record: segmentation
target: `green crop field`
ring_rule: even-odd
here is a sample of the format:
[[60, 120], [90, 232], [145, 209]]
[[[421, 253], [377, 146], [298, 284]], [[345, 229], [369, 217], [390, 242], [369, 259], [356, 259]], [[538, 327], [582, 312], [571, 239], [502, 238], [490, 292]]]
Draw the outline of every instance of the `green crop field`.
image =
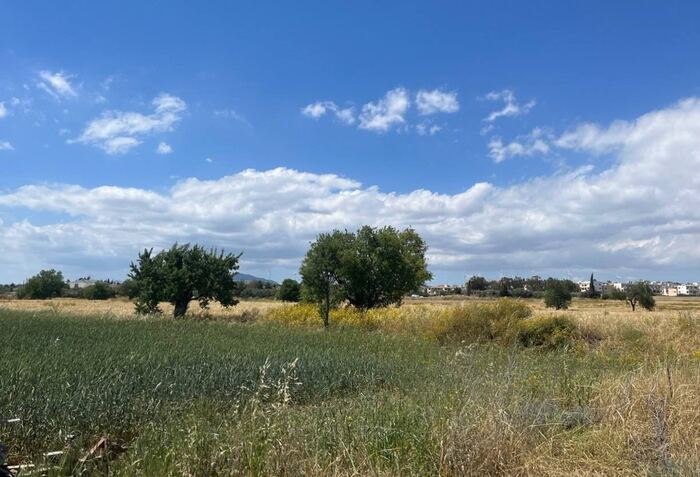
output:
[[[578, 331], [551, 346], [527, 346], [521, 341], [479, 339], [462, 324], [451, 340], [436, 340], [415, 331], [417, 321], [403, 331], [395, 322], [452, 308], [448, 305], [411, 306], [387, 311], [393, 324], [370, 331], [360, 326], [334, 327], [328, 333], [314, 326], [292, 325], [270, 318], [244, 324], [223, 320], [119, 319], [45, 311], [0, 310], [0, 329], [5, 347], [0, 365], [0, 417], [22, 421], [0, 426], [0, 441], [8, 446], [10, 465], [30, 464], [52, 475], [622, 475], [698, 475], [700, 468], [700, 327], [697, 315], [674, 311], [643, 313], [615, 318], [589, 310], [568, 312]], [[475, 313], [456, 308], [450, 319], [474, 320]], [[103, 437], [107, 443], [91, 453], [90, 449]]]

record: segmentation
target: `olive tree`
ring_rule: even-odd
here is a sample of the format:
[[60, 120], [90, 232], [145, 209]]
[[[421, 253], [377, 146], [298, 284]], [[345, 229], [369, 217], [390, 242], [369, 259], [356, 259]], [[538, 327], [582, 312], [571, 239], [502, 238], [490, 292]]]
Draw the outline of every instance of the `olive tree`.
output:
[[626, 300], [634, 312], [637, 304], [648, 310], [653, 310], [655, 306], [655, 300], [651, 289], [646, 283], [635, 283], [626, 288]]
[[567, 309], [572, 299], [571, 292], [566, 282], [566, 281], [556, 280], [551, 282], [545, 290], [544, 299], [545, 306], [549, 308], [555, 308], [556, 310]]
[[341, 299], [340, 283], [342, 264], [341, 256], [345, 253], [352, 242], [354, 236], [347, 232], [334, 231], [334, 232], [321, 234], [317, 237], [316, 241], [312, 243], [301, 265], [300, 272], [302, 279], [303, 294], [306, 298], [319, 304], [319, 309], [325, 329], [329, 327], [329, 315], [331, 307], [337, 304]]
[[199, 301], [200, 307], [206, 308], [211, 300], [215, 300], [227, 307], [239, 303], [234, 297], [236, 285], [233, 278], [239, 266], [240, 256], [213, 249], [207, 250], [200, 246], [187, 244], [181, 245], [175, 244], [171, 248], [154, 255], [151, 248], [140, 254], [136, 264], [132, 263], [130, 277], [134, 282], [137, 290], [136, 311], [140, 314], [160, 313], [159, 302], [166, 301], [174, 305], [174, 314], [175, 318], [184, 316], [190, 302], [194, 299]]
[[335, 231], [330, 234], [321, 234], [311, 246], [300, 270], [305, 294], [320, 304], [324, 326], [328, 327], [328, 314], [332, 304], [345, 300], [351, 305], [361, 310], [401, 303], [405, 294], [415, 291], [432, 276], [427, 270], [425, 255], [428, 246], [412, 228], [399, 231], [392, 227], [376, 228], [364, 226], [355, 233]]

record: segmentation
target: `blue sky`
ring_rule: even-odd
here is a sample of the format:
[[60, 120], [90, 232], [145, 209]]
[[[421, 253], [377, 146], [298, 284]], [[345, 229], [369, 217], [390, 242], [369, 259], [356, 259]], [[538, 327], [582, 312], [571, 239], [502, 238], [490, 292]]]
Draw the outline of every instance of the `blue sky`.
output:
[[[697, 190], [698, 144], [684, 138], [697, 132], [695, 97], [700, 96], [700, 31], [697, 27], [700, 7], [696, 2], [509, 2], [350, 2], [208, 3], [206, 7], [189, 2], [18, 2], [3, 5], [0, 50], [0, 240], [10, 252], [1, 260], [0, 281], [19, 280], [43, 267], [62, 268], [68, 276], [90, 273], [120, 279], [139, 248], [193, 240], [244, 252], [244, 271], [280, 278], [294, 275], [309, 239], [330, 228], [352, 228], [365, 223], [417, 227], [431, 246], [431, 265], [438, 281], [461, 281], [466, 274], [545, 274], [578, 277], [595, 270], [601, 277], [700, 279], [698, 248], [700, 221], [686, 200]], [[682, 162], [679, 172], [663, 179], [647, 171], [667, 171], [669, 160]], [[578, 196], [591, 205], [581, 208]]]

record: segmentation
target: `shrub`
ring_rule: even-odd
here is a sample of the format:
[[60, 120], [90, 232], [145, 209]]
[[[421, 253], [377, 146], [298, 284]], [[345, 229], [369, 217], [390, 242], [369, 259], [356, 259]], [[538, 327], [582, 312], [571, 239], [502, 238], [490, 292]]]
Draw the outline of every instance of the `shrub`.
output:
[[442, 329], [437, 330], [436, 337], [439, 342], [463, 342], [467, 343], [476, 342], [495, 341], [505, 344], [513, 343], [517, 335], [518, 324], [531, 316], [532, 312], [531, 308], [523, 302], [514, 299], [502, 298], [491, 304], [465, 305], [452, 308], [448, 310]]
[[127, 297], [130, 299], [133, 299], [137, 297], [139, 292], [137, 284], [133, 279], [126, 279], [119, 285], [116, 291], [117, 295]]
[[291, 279], [284, 279], [276, 293], [276, 297], [278, 300], [290, 302], [300, 302], [300, 297], [301, 287], [299, 283], [295, 280]]
[[550, 316], [546, 317], [539, 317], [523, 321], [519, 323], [518, 332], [518, 342], [525, 347], [540, 347], [548, 349], [553, 349], [568, 346], [576, 339], [578, 335], [576, 325], [568, 317], [560, 316]]
[[515, 288], [511, 293], [512, 296], [516, 298], [531, 298], [534, 296], [533, 292], [527, 289], [523, 288]]
[[626, 300], [626, 293], [620, 290], [614, 289], [610, 291], [609, 291], [602, 295], [602, 299], [607, 300], [607, 299], [612, 300], [618, 300], [622, 301]]
[[115, 289], [108, 284], [102, 281], [98, 281], [93, 285], [89, 286], [82, 290], [81, 294], [83, 298], [90, 300], [104, 300], [112, 298], [116, 295]]
[[[382, 331], [410, 335], [444, 344], [461, 342], [468, 343], [493, 341], [503, 344], [510, 344], [517, 340], [518, 324], [531, 316], [532, 312], [529, 306], [515, 299], [504, 298], [492, 303], [442, 307], [394, 307], [378, 308], [362, 311], [350, 306], [340, 308], [331, 311], [332, 327], [341, 328], [348, 327]], [[316, 307], [311, 304], [297, 304], [287, 306], [275, 307], [267, 312], [265, 319], [289, 325], [319, 327]]]

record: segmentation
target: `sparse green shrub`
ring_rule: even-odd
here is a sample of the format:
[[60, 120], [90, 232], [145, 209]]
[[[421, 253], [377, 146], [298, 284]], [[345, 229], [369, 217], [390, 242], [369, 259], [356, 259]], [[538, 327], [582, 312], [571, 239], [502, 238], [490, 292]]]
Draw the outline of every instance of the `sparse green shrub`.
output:
[[112, 298], [116, 295], [115, 289], [108, 284], [102, 281], [98, 281], [93, 285], [89, 286], [82, 290], [81, 294], [83, 298], [90, 300], [104, 300]]
[[541, 347], [547, 349], [553, 349], [571, 345], [578, 336], [577, 328], [573, 321], [567, 317], [561, 316], [549, 316], [547, 317], [539, 317], [521, 321], [518, 328], [518, 342], [525, 347]]

